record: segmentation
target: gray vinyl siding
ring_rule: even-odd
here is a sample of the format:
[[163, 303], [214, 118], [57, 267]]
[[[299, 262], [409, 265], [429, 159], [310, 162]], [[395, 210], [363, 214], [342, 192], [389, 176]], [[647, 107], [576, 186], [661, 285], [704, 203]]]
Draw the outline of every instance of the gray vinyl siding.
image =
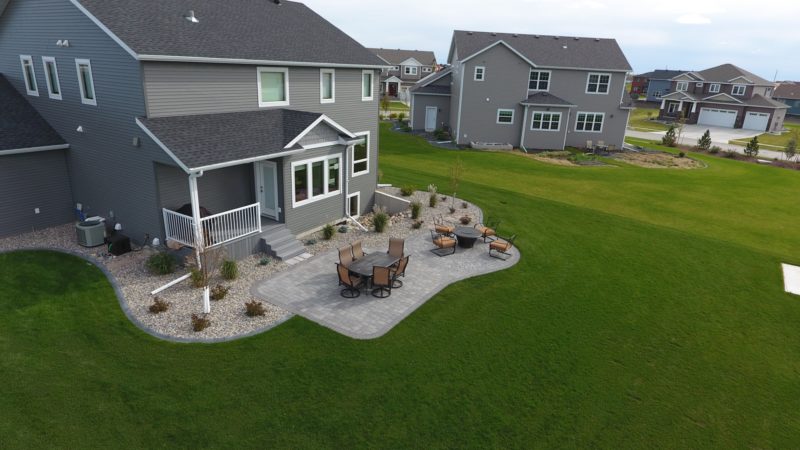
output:
[[[563, 149], [565, 136], [568, 126], [570, 116], [570, 112], [569, 108], [550, 108], [530, 106], [528, 109], [526, 123], [522, 124], [525, 128], [524, 145], [527, 150], [558, 150]], [[531, 125], [533, 121], [533, 115], [538, 112], [561, 112], [560, 126], [558, 131], [531, 130]]]
[[[202, 176], [197, 179], [200, 204], [214, 214], [256, 203], [253, 164], [244, 164], [205, 172]], [[177, 209], [190, 202], [188, 175], [178, 167], [156, 164], [156, 172], [158, 181], [159, 201], [159, 208]]]
[[[66, 149], [43, 152], [0, 156], [0, 237], [44, 228], [69, 222], [74, 218], [71, 193], [66, 160]], [[35, 208], [39, 208], [39, 214], [35, 214]]]
[[[258, 110], [257, 66], [243, 65], [173, 63], [148, 63], [143, 64], [145, 76], [145, 87], [150, 117], [231, 112]], [[335, 103], [320, 104], [320, 68], [289, 67], [289, 105], [282, 108], [322, 113], [353, 133], [370, 132], [370, 149], [369, 174], [350, 178], [350, 192], [361, 192], [361, 207], [364, 212], [369, 210], [374, 201], [374, 191], [377, 183], [379, 138], [378, 131], [379, 76], [378, 71], [373, 71], [373, 101], [361, 101], [361, 69], [335, 69]], [[342, 196], [334, 207], [332, 199], [311, 203], [293, 211], [291, 207], [291, 192], [290, 161], [302, 160], [323, 154], [325, 148], [310, 150], [283, 160], [282, 172], [284, 176], [282, 185], [284, 204], [282, 219], [294, 233], [305, 231], [344, 216], [344, 201]], [[342, 147], [335, 147], [333, 151], [342, 152]]]
[[[139, 64], [72, 4], [65, 0], [40, 0], [36, 1], [12, 1], [0, 19], [0, 70], [71, 146], [68, 159], [73, 201], [82, 203], [87, 214], [107, 216], [112, 209], [126, 233], [138, 242], [145, 233], [155, 236], [161, 234], [153, 160], [168, 162], [167, 155], [142, 134], [133, 117], [145, 115], [144, 98]], [[90, 59], [98, 106], [82, 105], [80, 98], [75, 58]], [[41, 56], [51, 56], [56, 58], [63, 100], [55, 100], [48, 97]], [[40, 95], [36, 97], [26, 96], [19, 59], [19, 54], [30, 54], [33, 58]], [[59, 48], [55, 42], [67, 38], [71, 46]], [[133, 137], [142, 137], [141, 147], [133, 147]], [[68, 183], [62, 187], [66, 192], [71, 188]], [[83, 133], [75, 131], [81, 125]]]
[[426, 110], [427, 107], [437, 107], [437, 128], [450, 128], [450, 108], [451, 96], [418, 94], [414, 94], [414, 99], [412, 103], [413, 107], [413, 130], [424, 130], [425, 126]]
[[321, 123], [307, 133], [298, 143], [300, 146], [307, 146], [335, 142], [338, 140], [339, 132], [326, 124]]
[[[660, 102], [662, 97], [667, 94], [671, 92], [671, 88], [672, 84], [670, 80], [656, 80], [650, 79], [648, 85], [646, 96], [646, 100], [649, 102]], [[660, 92], [660, 97], [656, 97], [655, 94], [656, 92]]]

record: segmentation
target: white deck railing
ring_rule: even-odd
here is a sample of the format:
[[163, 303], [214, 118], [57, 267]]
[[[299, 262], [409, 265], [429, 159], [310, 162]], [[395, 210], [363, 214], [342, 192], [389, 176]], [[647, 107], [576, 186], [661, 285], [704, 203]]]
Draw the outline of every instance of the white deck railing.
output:
[[[252, 234], [261, 232], [261, 225], [260, 202], [250, 205], [201, 218], [201, 228], [204, 234], [205, 246], [211, 248]], [[167, 239], [170, 239], [191, 247], [195, 247], [194, 232], [194, 218], [164, 208], [163, 213]]]

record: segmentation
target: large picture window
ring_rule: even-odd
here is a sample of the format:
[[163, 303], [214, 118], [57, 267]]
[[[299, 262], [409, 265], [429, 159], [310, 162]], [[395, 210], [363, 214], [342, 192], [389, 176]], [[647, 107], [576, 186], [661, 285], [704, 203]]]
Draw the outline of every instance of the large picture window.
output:
[[604, 113], [577, 112], [575, 128], [576, 131], [593, 132], [602, 132]]
[[86, 59], [76, 59], [76, 66], [82, 103], [89, 105], [97, 105], [96, 96], [93, 80], [93, 75], [90, 61]]
[[529, 90], [548, 91], [551, 72], [549, 71], [537, 71], [531, 70], [529, 77]]
[[609, 94], [609, 88], [611, 75], [607, 73], [589, 73], [587, 80], [587, 85], [586, 92], [593, 94]]
[[38, 86], [36, 81], [35, 70], [31, 56], [27, 55], [21, 55], [20, 59], [27, 92], [28, 95], [37, 96], [39, 95], [38, 90]]
[[373, 81], [373, 71], [369, 70], [364, 70], [362, 73], [362, 101], [369, 101], [373, 100], [373, 88], [374, 90]]
[[62, 99], [59, 77], [55, 58], [51, 57], [44, 57], [42, 58], [48, 90], [48, 94], [50, 98], [60, 100]]
[[362, 144], [354, 145], [352, 149], [352, 158], [351, 156], [352, 165], [351, 172], [352, 176], [356, 176], [365, 174], [369, 172], [369, 160], [370, 138], [370, 132], [363, 132], [361, 133], [354, 133], [358, 136], [363, 136], [366, 141]]
[[291, 163], [293, 178], [293, 206], [299, 206], [336, 195], [341, 191], [341, 170], [340, 163], [342, 158], [338, 155], [331, 155], [298, 162]]
[[274, 68], [260, 67], [258, 70], [258, 81], [259, 107], [284, 106], [289, 105], [289, 80], [287, 68]]
[[533, 112], [531, 126], [531, 130], [556, 131], [560, 130], [561, 112]]

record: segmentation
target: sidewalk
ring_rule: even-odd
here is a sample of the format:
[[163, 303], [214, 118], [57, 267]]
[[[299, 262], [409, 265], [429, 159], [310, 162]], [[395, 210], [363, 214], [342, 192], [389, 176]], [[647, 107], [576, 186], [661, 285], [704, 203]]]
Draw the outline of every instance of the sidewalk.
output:
[[[656, 132], [644, 132], [627, 129], [626, 132], [626, 137], [632, 137], [636, 138], [660, 141], [665, 133], [664, 131]], [[784, 152], [762, 149], [759, 150], [758, 157], [762, 159], [786, 159]], [[718, 146], [724, 150], [731, 150], [741, 154], [744, 154], [745, 147], [731, 144], [724, 142], [716, 142], [712, 140], [712, 145]], [[679, 145], [691, 146], [696, 145], [696, 140], [684, 137], [680, 139]]]

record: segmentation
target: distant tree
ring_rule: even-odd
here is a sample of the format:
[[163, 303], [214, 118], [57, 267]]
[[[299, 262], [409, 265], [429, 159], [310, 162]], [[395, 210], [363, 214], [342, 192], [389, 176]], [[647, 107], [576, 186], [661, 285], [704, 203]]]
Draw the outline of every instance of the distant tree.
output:
[[675, 127], [674, 125], [671, 125], [665, 135], [662, 139], [662, 144], [666, 146], [672, 147], [676, 146], [677, 139]]
[[707, 151], [710, 149], [712, 143], [710, 135], [710, 130], [707, 129], [702, 136], [698, 139], [697, 148], [702, 150]]
[[749, 157], [757, 157], [759, 150], [759, 146], [758, 137], [754, 136], [748, 143], [744, 151], [745, 155]]

